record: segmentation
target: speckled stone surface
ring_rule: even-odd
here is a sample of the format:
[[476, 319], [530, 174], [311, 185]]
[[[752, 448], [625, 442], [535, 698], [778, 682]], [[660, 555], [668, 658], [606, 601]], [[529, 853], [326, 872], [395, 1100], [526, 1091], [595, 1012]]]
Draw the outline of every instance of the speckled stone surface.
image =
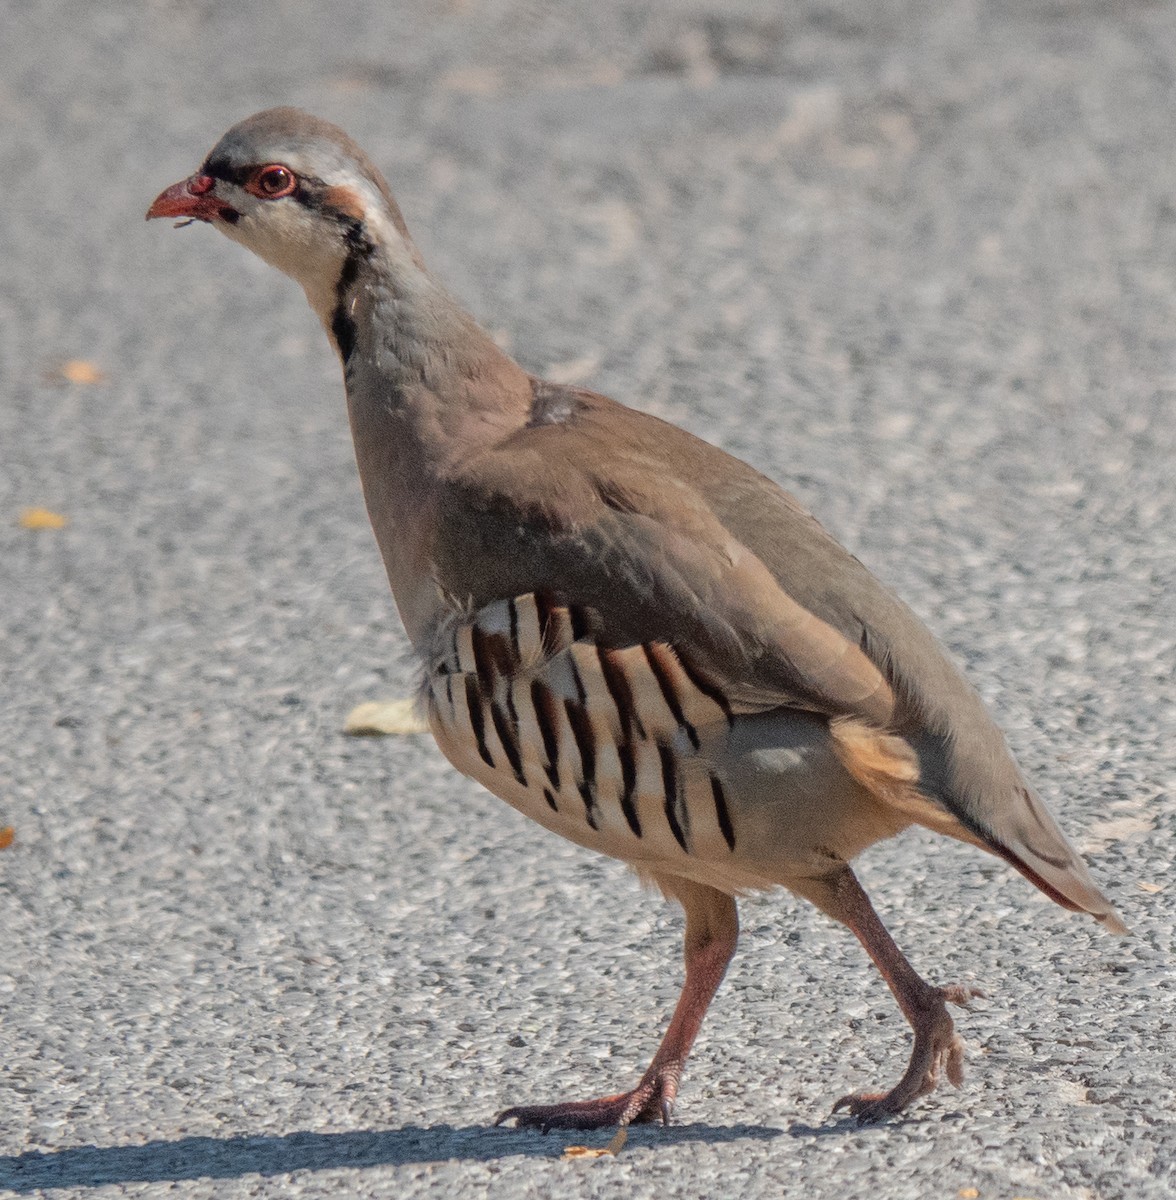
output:
[[[1176, 413], [1175, 14], [1167, 4], [992, 0], [541, 4], [510, 0], [240, 4], [203, 0], [32, 1], [5, 7], [0, 56], [0, 823], [16, 831], [0, 858], [0, 1190], [91, 1197], [797, 1197], [1168, 1198], [1176, 1185], [1173, 918], [1176, 908]], [[342, 123], [385, 170], [428, 262], [527, 366], [590, 385], [691, 427], [784, 482], [921, 613], [966, 665], [1031, 774], [1136, 933], [1121, 941], [1052, 906], [995, 859], [918, 833], [872, 850], [860, 872], [895, 936], [928, 978], [981, 985], [990, 997], [960, 1016], [970, 1074], [881, 1128], [828, 1117], [838, 1095], [895, 1079], [907, 1056], [906, 1024], [851, 936], [788, 895], [745, 903], [743, 942], [687, 1072], [673, 1128], [635, 1130], [619, 1158], [562, 1161], [565, 1145], [609, 1139], [487, 1128], [502, 1106], [627, 1088], [651, 1055], [680, 985], [680, 920], [620, 867], [556, 841], [450, 771], [426, 737], [349, 740], [339, 730], [354, 703], [408, 692], [413, 675], [357, 490], [337, 365], [298, 288], [205, 227], [177, 233], [141, 217], [158, 190], [190, 172], [229, 123], [272, 103], [295, 103]], [[22, 529], [20, 510], [36, 505], [70, 517], [64, 530]], [[92, 363], [98, 382], [64, 382], [64, 361]]]

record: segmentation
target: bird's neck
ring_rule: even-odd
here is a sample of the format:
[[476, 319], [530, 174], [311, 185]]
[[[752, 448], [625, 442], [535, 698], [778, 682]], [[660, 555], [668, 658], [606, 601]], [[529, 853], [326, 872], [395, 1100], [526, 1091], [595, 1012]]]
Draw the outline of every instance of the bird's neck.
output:
[[391, 254], [378, 247], [343, 267], [332, 312], [319, 312], [343, 362], [350, 422], [366, 504], [409, 639], [421, 648], [443, 613], [444, 604], [433, 581], [432, 539], [445, 480], [463, 460], [496, 443], [526, 423], [531, 409], [532, 380], [421, 266], [412, 246], [398, 245]]

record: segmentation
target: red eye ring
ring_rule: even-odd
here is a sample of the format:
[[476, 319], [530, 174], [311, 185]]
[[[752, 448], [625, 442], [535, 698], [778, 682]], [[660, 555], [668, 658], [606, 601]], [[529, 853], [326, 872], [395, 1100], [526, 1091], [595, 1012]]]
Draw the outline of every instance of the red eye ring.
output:
[[272, 164], [260, 168], [246, 186], [246, 190], [262, 199], [276, 199], [289, 195], [295, 191], [298, 183], [296, 176], [286, 167], [280, 164]]

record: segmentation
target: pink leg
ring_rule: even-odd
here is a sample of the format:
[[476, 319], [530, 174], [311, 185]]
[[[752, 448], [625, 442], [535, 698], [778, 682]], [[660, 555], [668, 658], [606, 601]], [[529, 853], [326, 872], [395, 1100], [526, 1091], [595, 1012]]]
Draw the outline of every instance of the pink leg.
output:
[[635, 1088], [628, 1092], [589, 1101], [569, 1101], [552, 1105], [512, 1107], [498, 1115], [495, 1125], [514, 1119], [518, 1126], [546, 1131], [553, 1128], [605, 1128], [658, 1120], [669, 1123], [683, 1068], [707, 1010], [735, 950], [738, 934], [738, 918], [734, 898], [709, 887], [678, 879], [658, 879], [661, 889], [681, 902], [686, 914], [685, 956], [686, 978], [673, 1017], [654, 1059]]
[[844, 1096], [834, 1105], [834, 1112], [844, 1108], [862, 1121], [873, 1121], [901, 1111], [915, 1099], [935, 1089], [941, 1072], [958, 1088], [963, 1081], [963, 1044], [946, 1009], [947, 1002], [965, 1007], [973, 997], [984, 995], [979, 990], [957, 985], [936, 988], [926, 983], [914, 970], [883, 925], [852, 870], [847, 866], [825, 879], [805, 881], [803, 887], [792, 886], [854, 932], [885, 979], [914, 1032], [915, 1040], [909, 1066], [899, 1082], [887, 1092], [857, 1093]]

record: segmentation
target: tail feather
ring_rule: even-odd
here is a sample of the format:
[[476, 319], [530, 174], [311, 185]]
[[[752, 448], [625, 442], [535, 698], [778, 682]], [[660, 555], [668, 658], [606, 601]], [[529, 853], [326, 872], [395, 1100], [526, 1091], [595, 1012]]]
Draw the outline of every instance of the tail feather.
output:
[[1025, 781], [1002, 736], [986, 716], [978, 698], [971, 694], [971, 720], [954, 722], [949, 731], [936, 733], [926, 729], [909, 738], [919, 759], [919, 789], [954, 815], [975, 841], [1016, 867], [1027, 879], [1063, 908], [1089, 913], [1111, 932], [1126, 935], [1129, 931], [1095, 883], [1086, 866], [1039, 797]]
[[989, 831], [986, 840], [990, 849], [1011, 864], [1044, 893], [1061, 906], [1070, 910], [1087, 912], [1110, 932], [1126, 936], [1130, 931], [1107, 898], [1096, 885], [1086, 865], [1055, 822], [1038, 796], [1028, 786], [1021, 786], [1015, 801], [1002, 812], [1001, 827]]
[[1064, 870], [1055, 867], [1036, 869], [1028, 864], [1014, 849], [993, 840], [990, 844], [993, 851], [1012, 865], [1045, 894], [1061, 906], [1071, 911], [1088, 913], [1110, 932], [1120, 935], [1128, 935], [1130, 930], [1117, 914], [1110, 902], [1095, 885], [1084, 865], [1076, 859]]
[[[1099, 890], [1091, 885], [1082, 889], [1085, 894], [1082, 903], [1060, 890], [1030, 866], [1011, 849], [991, 840], [989, 845], [993, 851], [1012, 865], [1040, 890], [1058, 905], [1070, 911], [1088, 913], [1110, 932], [1122, 935], [1130, 934], [1130, 930], [1117, 915], [1109, 903]], [[1074, 891], [1073, 881], [1068, 879], [1069, 890]]]

